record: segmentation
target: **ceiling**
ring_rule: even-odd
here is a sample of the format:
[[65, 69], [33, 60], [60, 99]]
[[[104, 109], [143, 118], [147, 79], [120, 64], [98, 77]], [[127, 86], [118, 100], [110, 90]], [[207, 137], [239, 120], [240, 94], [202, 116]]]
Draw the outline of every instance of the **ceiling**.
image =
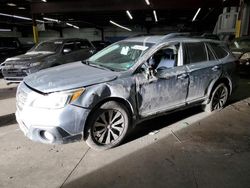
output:
[[[238, 6], [240, 0], [225, 0], [227, 1], [219, 0], [150, 0], [150, 5], [146, 4], [145, 0], [92, 0], [88, 1], [78, 0], [47, 0], [47, 2], [43, 2], [40, 0], [1, 0], [0, 9], [0, 13], [29, 17], [30, 19], [34, 14], [37, 19], [43, 20], [43, 17], [47, 17], [57, 19], [63, 22], [58, 23], [51, 23], [51, 21], [45, 21], [46, 25], [57, 28], [66, 27], [65, 22], [71, 23], [80, 27], [92, 27], [101, 28], [112, 25], [108, 22], [112, 20], [128, 27], [141, 26], [148, 28], [155, 26], [174, 26], [179, 25], [183, 27], [187, 26], [199, 29], [209, 30], [213, 28], [217, 20], [218, 15], [222, 13], [222, 8], [228, 6]], [[0, 27], [10, 27], [14, 26], [19, 28], [30, 27], [33, 21], [29, 20], [23, 20], [10, 17], [0, 16]], [[191, 22], [198, 8], [202, 8], [195, 22]], [[129, 19], [125, 10], [129, 10], [133, 17], [133, 20]], [[153, 10], [155, 10], [157, 14], [158, 22], [154, 20]], [[17, 6], [11, 6], [7, 3], [12, 3]]]

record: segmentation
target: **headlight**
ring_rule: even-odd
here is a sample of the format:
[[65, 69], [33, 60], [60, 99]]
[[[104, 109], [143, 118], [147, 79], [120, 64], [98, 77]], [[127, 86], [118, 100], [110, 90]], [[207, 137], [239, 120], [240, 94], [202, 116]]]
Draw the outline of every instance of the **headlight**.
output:
[[32, 67], [37, 66], [41, 64], [41, 62], [36, 62], [34, 63], [30, 63], [31, 68]]
[[84, 89], [79, 89], [74, 91], [62, 92], [54, 93], [43, 96], [41, 96], [33, 101], [31, 104], [31, 106], [39, 108], [56, 109], [62, 108], [67, 104], [74, 101], [79, 98], [81, 94], [86, 90]]
[[241, 57], [240, 59], [241, 59], [245, 60], [250, 59], [250, 52], [246, 52], [248, 53], [244, 53]]

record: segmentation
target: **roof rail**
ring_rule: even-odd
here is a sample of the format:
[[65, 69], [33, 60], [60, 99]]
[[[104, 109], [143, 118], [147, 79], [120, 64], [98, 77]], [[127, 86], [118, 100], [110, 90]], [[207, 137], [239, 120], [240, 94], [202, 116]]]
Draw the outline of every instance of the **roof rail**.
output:
[[191, 36], [191, 33], [185, 32], [187, 33], [184, 32], [182, 33], [171, 33], [166, 35], [162, 38], [162, 42], [163, 41], [167, 39], [170, 39], [176, 37], [186, 37]]
[[154, 36], [156, 34], [150, 34], [146, 33], [144, 34], [138, 34], [127, 37], [127, 39], [137, 37], [150, 36]]

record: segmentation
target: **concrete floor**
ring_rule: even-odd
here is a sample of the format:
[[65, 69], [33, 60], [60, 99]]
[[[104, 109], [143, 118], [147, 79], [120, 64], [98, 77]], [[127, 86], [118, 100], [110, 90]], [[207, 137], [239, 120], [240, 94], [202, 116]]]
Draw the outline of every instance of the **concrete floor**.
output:
[[90, 149], [84, 142], [80, 142], [64, 145], [46, 145], [32, 142], [25, 137], [19, 129], [16, 123], [14, 114], [15, 110], [15, 85], [7, 86], [0, 78], [0, 187], [33, 187], [46, 187], [50, 188], [59, 187], [71, 188], [108, 187], [174, 187], [178, 188], [201, 187], [233, 187], [250, 187], [250, 83], [250, 79], [241, 79], [240, 87], [231, 100], [229, 105], [222, 111], [210, 114], [203, 112], [198, 107], [155, 119], [139, 124], [123, 145], [104, 152], [97, 152]]

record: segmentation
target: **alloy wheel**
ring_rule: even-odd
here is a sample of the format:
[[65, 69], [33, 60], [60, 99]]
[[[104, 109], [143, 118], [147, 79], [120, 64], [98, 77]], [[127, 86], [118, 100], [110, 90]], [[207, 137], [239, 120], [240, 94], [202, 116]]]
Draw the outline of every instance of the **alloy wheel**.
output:
[[92, 133], [96, 142], [99, 144], [103, 145], [107, 145], [117, 140], [122, 134], [125, 128], [125, 125], [124, 118], [121, 112], [120, 111], [111, 109], [112, 110], [106, 110], [97, 117], [97, 119], [94, 124]]
[[212, 109], [214, 110], [218, 110], [222, 108], [225, 104], [227, 100], [228, 95], [227, 90], [225, 87], [226, 86], [222, 86], [218, 88], [214, 95], [212, 103]]

